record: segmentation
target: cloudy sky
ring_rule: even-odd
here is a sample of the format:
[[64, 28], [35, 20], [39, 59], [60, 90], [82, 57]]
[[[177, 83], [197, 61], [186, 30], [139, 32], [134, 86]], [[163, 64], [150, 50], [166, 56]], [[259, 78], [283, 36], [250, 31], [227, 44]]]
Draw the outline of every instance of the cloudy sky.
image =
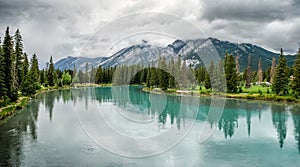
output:
[[256, 44], [273, 51], [277, 51], [282, 47], [287, 53], [295, 53], [298, 47], [298, 42], [300, 42], [300, 0], [226, 0], [174, 0], [170, 1], [158, 0], [145, 1], [137, 0], [62, 0], [0, 0], [0, 23], [1, 37], [3, 37], [6, 26], [10, 26], [11, 33], [14, 33], [17, 28], [19, 28], [23, 37], [25, 47], [25, 51], [29, 54], [37, 53], [41, 62], [44, 63], [49, 60], [50, 54], [57, 60], [65, 56], [75, 55], [88, 56], [92, 57], [99, 56], [107, 56], [112, 53], [125, 46], [138, 42], [146, 42], [164, 45], [172, 41], [177, 38], [184, 39], [191, 39], [207, 37], [214, 37], [223, 40], [240, 43], [244, 42]]

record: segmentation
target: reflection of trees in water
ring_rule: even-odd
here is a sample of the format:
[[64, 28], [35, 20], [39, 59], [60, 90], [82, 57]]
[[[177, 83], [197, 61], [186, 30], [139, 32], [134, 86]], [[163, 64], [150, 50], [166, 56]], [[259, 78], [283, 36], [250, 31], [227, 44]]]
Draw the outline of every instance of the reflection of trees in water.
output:
[[281, 148], [283, 147], [284, 141], [286, 137], [287, 132], [286, 125], [287, 116], [286, 109], [284, 105], [271, 105], [272, 115], [272, 119], [273, 125], [275, 128], [277, 132], [277, 136], [279, 141], [280, 147]]
[[292, 112], [292, 116], [294, 124], [294, 134], [295, 140], [297, 144], [298, 151], [300, 154], [300, 106], [293, 106], [291, 110]]
[[251, 132], [251, 118], [252, 110], [251, 112], [250, 108], [248, 104], [246, 104], [246, 115], [247, 129], [248, 136], [250, 136]]
[[[20, 160], [23, 156], [22, 154], [23, 140], [29, 139], [33, 142], [37, 140], [36, 121], [37, 120], [40, 100], [36, 99], [31, 102], [29, 108], [28, 106], [21, 111], [19, 111], [5, 123], [0, 126], [0, 143], [1, 147], [0, 152], [0, 166], [20, 166]], [[5, 121], [7, 120], [2, 120]]]
[[49, 112], [49, 118], [51, 122], [52, 120], [53, 111], [54, 103], [56, 99], [59, 100], [61, 95], [60, 92], [61, 91], [53, 91], [46, 94], [43, 94], [44, 96], [46, 110], [47, 108]]
[[229, 137], [232, 137], [234, 133], [236, 127], [237, 129], [238, 125], [238, 120], [239, 114], [237, 109], [236, 111], [236, 102], [234, 101], [226, 101], [224, 110], [220, 120], [219, 121], [219, 127], [220, 131], [222, 128], [226, 139], [229, 135]]

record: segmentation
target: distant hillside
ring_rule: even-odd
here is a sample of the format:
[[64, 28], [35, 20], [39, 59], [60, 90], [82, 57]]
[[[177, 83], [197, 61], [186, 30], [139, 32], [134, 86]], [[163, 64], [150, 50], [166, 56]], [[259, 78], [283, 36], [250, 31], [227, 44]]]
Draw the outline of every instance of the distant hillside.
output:
[[[177, 40], [165, 47], [160, 47], [147, 44], [133, 45], [129, 47], [124, 48], [112, 55], [108, 57], [87, 58], [87, 57], [69, 57], [62, 59], [55, 63], [55, 67], [62, 70], [67, 69], [73, 69], [75, 65], [78, 70], [82, 70], [85, 68], [85, 64], [88, 63], [90, 68], [93, 66], [95, 67], [101, 65], [105, 67], [110, 66], [115, 66], [123, 64], [138, 64], [142, 65], [149, 64], [153, 61], [153, 62], [157, 62], [160, 56], [164, 57], [168, 60], [175, 58], [179, 55], [181, 55], [183, 60], [185, 60], [190, 66], [194, 67], [198, 67], [203, 65], [202, 61], [197, 55], [195, 50], [200, 49], [204, 51], [208, 51], [206, 56], [210, 56], [210, 51], [215, 49], [217, 51], [221, 58], [224, 58], [226, 52], [235, 56], [238, 55], [241, 57], [239, 59], [241, 70], [244, 70], [247, 66], [248, 56], [251, 55], [252, 57], [252, 69], [256, 71], [257, 67], [259, 58], [263, 59], [262, 60], [263, 70], [270, 66], [273, 57], [278, 58], [280, 54], [274, 53], [263, 48], [252, 44], [244, 43], [239, 44], [226, 41], [222, 41], [214, 38], [209, 38], [207, 39], [201, 39], [189, 40], [185, 41]], [[294, 55], [286, 55], [288, 64], [290, 66], [292, 65], [296, 56]]]

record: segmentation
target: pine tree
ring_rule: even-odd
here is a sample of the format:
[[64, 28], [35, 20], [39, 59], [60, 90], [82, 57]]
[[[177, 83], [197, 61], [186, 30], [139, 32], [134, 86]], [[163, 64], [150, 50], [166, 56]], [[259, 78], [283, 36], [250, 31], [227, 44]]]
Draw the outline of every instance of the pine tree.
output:
[[251, 71], [251, 63], [252, 59], [250, 54], [248, 57], [248, 61], [247, 70], [245, 76], [246, 74], [246, 88], [250, 88], [252, 80]]
[[82, 84], [84, 81], [84, 75], [82, 71], [83, 70], [79, 70], [78, 74], [79, 82], [80, 83]]
[[4, 98], [6, 94], [7, 91], [5, 85], [5, 70], [4, 72], [5, 67], [4, 54], [3, 56], [2, 50], [1, 39], [0, 41], [0, 101], [4, 100]]
[[23, 71], [22, 69], [24, 76], [25, 76], [21, 86], [21, 90], [22, 94], [27, 96], [34, 95], [36, 92], [36, 90], [40, 89], [39, 79], [39, 75], [38, 62], [36, 54], [33, 55], [30, 63], [31, 65], [29, 70], [29, 65], [28, 61], [27, 56], [25, 53], [24, 56]]
[[55, 84], [55, 71], [52, 57], [51, 55], [50, 60], [49, 67], [47, 73], [47, 81], [49, 86], [54, 86]]
[[274, 80], [272, 86], [272, 90], [278, 95], [286, 95], [288, 92], [289, 77], [289, 73], [287, 63], [286, 58], [283, 54], [283, 50], [281, 48], [281, 51], [279, 59], [279, 63], [277, 67], [276, 68]]
[[293, 69], [294, 69], [293, 79], [292, 84], [292, 88], [298, 95], [299, 97], [300, 93], [300, 48], [298, 52], [297, 58], [294, 63]]
[[33, 54], [31, 61], [31, 67], [29, 72], [34, 82], [39, 83], [39, 68], [37, 56], [36, 54]]
[[213, 78], [211, 79], [212, 85], [212, 89], [213, 87], [214, 91], [219, 92], [224, 92], [226, 87], [226, 83], [225, 85], [226, 79], [224, 74], [224, 67], [223, 62], [221, 59], [218, 64], [218, 65], [215, 66], [214, 75], [213, 73]]
[[22, 70], [23, 60], [24, 60], [23, 49], [22, 37], [19, 30], [18, 28], [14, 35], [15, 47], [15, 61], [16, 77], [18, 85], [18, 88], [21, 85], [24, 77]]
[[158, 82], [158, 72], [156, 71], [158, 71], [154, 64], [153, 63], [152, 61], [152, 65], [150, 69], [150, 86], [152, 87], [156, 87]]
[[170, 70], [169, 79], [169, 87], [174, 88], [176, 84], [175, 83], [175, 64], [174, 59], [172, 56], [170, 63], [169, 61], [169, 65], [168, 69]]
[[5, 34], [5, 39], [4, 37], [2, 52], [4, 60], [4, 64], [5, 64], [4, 68], [4, 72], [5, 76], [4, 75], [5, 87], [5, 94], [11, 101], [15, 101], [18, 99], [17, 94], [18, 96], [16, 88], [14, 87], [13, 66], [14, 63], [12, 62], [14, 61], [13, 56], [14, 58], [13, 52], [14, 54], [13, 47], [13, 43], [12, 38], [9, 33], [9, 27], [7, 27]]
[[88, 64], [87, 62], [85, 65], [84, 81], [84, 83], [89, 83], [90, 79], [89, 80], [90, 77], [89, 76], [88, 67], [89, 69]]
[[149, 89], [150, 85], [151, 71], [151, 69], [149, 66], [147, 69], [146, 83], [146, 87], [148, 87]]
[[258, 69], [258, 84], [261, 84], [263, 81], [263, 72], [262, 67], [261, 58], [259, 58]]
[[228, 53], [225, 57], [225, 72], [227, 87], [227, 92], [232, 93], [238, 92], [237, 91], [237, 85], [238, 87], [237, 78], [236, 67], [235, 60], [233, 56], [229, 54]]
[[211, 61], [210, 65], [206, 73], [205, 78], [204, 85], [206, 89], [210, 89], [212, 86], [213, 81], [210, 80], [213, 78], [215, 66], [214, 67], [214, 63], [215, 62]]
[[95, 81], [97, 84], [101, 84], [103, 81], [103, 71], [101, 65], [100, 65], [97, 70], [96, 74]]
[[28, 58], [26, 53], [24, 53], [24, 60], [22, 64], [22, 75], [24, 76], [22, 82], [21, 86], [20, 88], [23, 95], [27, 95], [27, 88], [29, 85], [29, 81], [28, 83], [29, 77], [28, 73], [29, 69], [29, 65]]
[[272, 85], [274, 80], [276, 69], [276, 60], [273, 56], [272, 60], [272, 64], [270, 74], [270, 82]]
[[91, 83], [95, 83], [96, 71], [97, 71], [93, 66], [90, 72], [90, 81]]
[[168, 75], [166, 71], [166, 59], [164, 58], [160, 58], [159, 67], [158, 72], [159, 70], [159, 84], [161, 89], [163, 90], [167, 90], [168, 86]]
[[188, 68], [186, 64], [186, 61], [184, 60], [180, 71], [180, 75], [181, 83], [183, 88], [187, 88], [188, 86], [189, 81], [188, 78]]
[[240, 74], [240, 67], [239, 60], [240, 56], [238, 54], [235, 59], [236, 68], [236, 72], [239, 77]]
[[45, 71], [43, 68], [40, 72], [40, 78], [39, 76], [40, 80], [40, 84], [44, 86], [46, 81], [45, 75]]

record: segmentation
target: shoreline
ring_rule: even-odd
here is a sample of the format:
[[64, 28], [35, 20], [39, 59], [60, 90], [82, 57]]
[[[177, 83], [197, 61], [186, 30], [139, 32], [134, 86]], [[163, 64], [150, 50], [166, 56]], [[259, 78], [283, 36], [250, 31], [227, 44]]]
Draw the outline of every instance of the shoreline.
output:
[[93, 87], [111, 86], [111, 84], [96, 84], [85, 83], [81, 84], [77, 84], [73, 86], [66, 86], [60, 87], [56, 86], [50, 87], [43, 87], [39, 90], [33, 95], [31, 97], [27, 96], [22, 96], [22, 95], [18, 98], [17, 102], [14, 102], [4, 107], [1, 107], [0, 110], [0, 121], [2, 121], [11, 116], [15, 114], [17, 110], [22, 109], [29, 103], [31, 99], [42, 93], [53, 92], [51, 91], [62, 90], [66, 90], [74, 88]]
[[293, 98], [288, 96], [279, 96], [272, 94], [263, 94], [255, 93], [257, 94], [239, 93], [203, 93], [200, 91], [181, 90], [163, 91], [158, 89], [154, 89], [146, 87], [142, 88], [142, 91], [154, 93], [158, 94], [163, 92], [169, 95], [174, 95], [176, 96], [185, 95], [197, 97], [211, 97], [215, 95], [221, 98], [226, 98], [238, 100], [256, 101], [260, 101], [274, 103], [276, 102], [288, 104], [300, 104], [300, 99]]
[[[239, 100], [256, 101], [261, 101], [273, 103], [276, 102], [288, 104], [300, 104], [300, 99], [293, 98], [288, 96], [279, 96], [272, 94], [263, 94], [255, 93], [257, 94], [241, 93], [214, 93], [210, 92], [208, 93], [204, 93], [200, 91], [182, 90], [172, 89], [165, 91], [160, 90], [160, 89], [144, 87], [144, 88], [140, 89], [145, 92], [160, 94], [161, 93], [165, 93], [169, 95], [173, 95], [178, 96], [184, 95], [198, 97], [211, 97], [215, 95], [221, 98], [227, 98]], [[31, 97], [25, 96], [20, 96], [17, 101], [7, 106], [0, 108], [0, 121], [4, 120], [8, 117], [13, 115], [17, 110], [22, 109], [29, 103], [31, 99], [42, 93], [45, 93], [58, 90], [66, 90], [74, 88], [93, 87], [100, 87], [107, 86], [111, 87], [113, 85], [109, 84], [76, 84], [75, 86], [51, 87], [43, 87], [33, 95]]]

